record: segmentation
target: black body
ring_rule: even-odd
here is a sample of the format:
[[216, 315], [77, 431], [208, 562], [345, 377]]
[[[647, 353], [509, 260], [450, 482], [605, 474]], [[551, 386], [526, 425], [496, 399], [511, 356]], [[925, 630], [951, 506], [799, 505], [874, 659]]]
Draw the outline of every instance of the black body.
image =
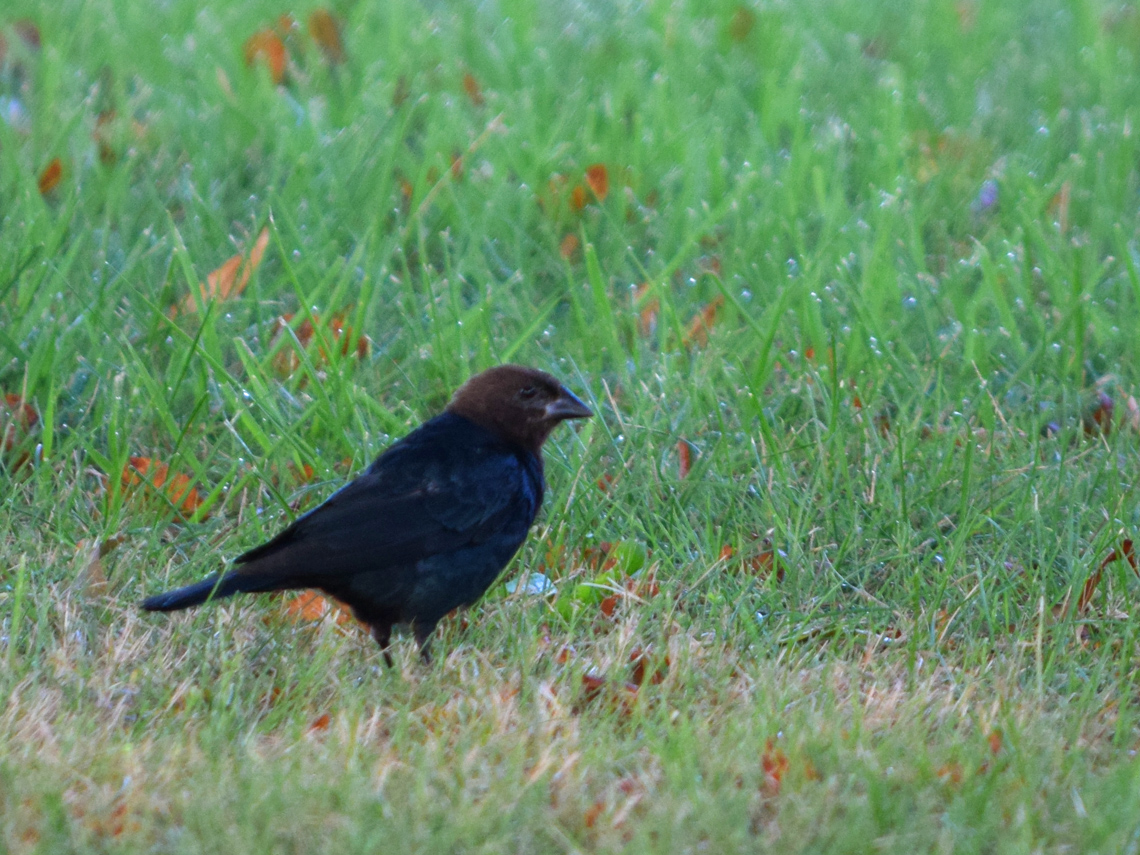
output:
[[458, 607], [473, 604], [492, 584], [522, 544], [542, 502], [544, 485], [541, 459], [522, 449], [514, 448], [462, 416], [444, 412], [386, 450], [367, 470], [316, 508], [301, 516], [274, 538], [236, 558], [234, 570], [182, 589], [147, 598], [142, 607], [154, 611], [178, 610], [237, 593], [316, 588], [351, 606], [357, 618], [370, 625], [380, 645], [386, 648], [393, 624], [411, 624], [422, 648], [441, 617]]
[[592, 416], [590, 409], [549, 374], [521, 366], [503, 365], [474, 376], [456, 392], [446, 410], [389, 448], [355, 479], [265, 543], [239, 556], [232, 570], [187, 587], [148, 598], [142, 608], [153, 611], [175, 611], [234, 594], [314, 588], [348, 604], [361, 621], [368, 624], [390, 663], [387, 651], [392, 625], [410, 623], [426, 659], [429, 638], [439, 620], [456, 607], [473, 604], [493, 583], [522, 544], [543, 500], [542, 445], [559, 422]]

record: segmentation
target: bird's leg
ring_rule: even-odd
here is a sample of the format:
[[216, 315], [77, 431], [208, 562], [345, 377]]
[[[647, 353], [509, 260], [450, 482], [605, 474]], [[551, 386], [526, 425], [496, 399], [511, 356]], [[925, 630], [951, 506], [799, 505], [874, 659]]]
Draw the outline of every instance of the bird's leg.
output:
[[389, 649], [391, 634], [391, 624], [387, 623], [376, 623], [371, 625], [371, 632], [374, 639], [380, 647], [388, 667], [393, 669], [394, 665]]
[[426, 664], [430, 664], [432, 660], [430, 649], [431, 636], [435, 628], [435, 622], [430, 623], [423, 623], [417, 621], [414, 625], [414, 632], [415, 638], [419, 647], [421, 656]]

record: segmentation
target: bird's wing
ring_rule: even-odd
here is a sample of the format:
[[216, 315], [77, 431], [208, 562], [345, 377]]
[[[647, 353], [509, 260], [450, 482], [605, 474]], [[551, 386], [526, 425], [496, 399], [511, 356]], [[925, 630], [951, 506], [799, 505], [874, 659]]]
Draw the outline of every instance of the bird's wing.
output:
[[444, 424], [442, 429], [430, 422], [388, 450], [364, 472], [321, 505], [302, 516], [268, 542], [237, 557], [238, 572], [298, 573], [310, 577], [356, 571], [368, 567], [400, 565], [480, 542], [503, 531], [504, 525], [521, 523], [519, 538], [524, 537], [541, 500], [541, 482], [536, 486], [522, 458], [500, 444], [478, 435], [472, 437], [466, 427]]

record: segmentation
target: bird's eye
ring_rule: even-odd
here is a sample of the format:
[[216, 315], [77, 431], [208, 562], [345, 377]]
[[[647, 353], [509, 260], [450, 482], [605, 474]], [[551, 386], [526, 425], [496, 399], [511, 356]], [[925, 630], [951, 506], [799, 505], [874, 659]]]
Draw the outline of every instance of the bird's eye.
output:
[[524, 387], [518, 394], [519, 398], [523, 400], [531, 400], [537, 395], [538, 391], [537, 387]]

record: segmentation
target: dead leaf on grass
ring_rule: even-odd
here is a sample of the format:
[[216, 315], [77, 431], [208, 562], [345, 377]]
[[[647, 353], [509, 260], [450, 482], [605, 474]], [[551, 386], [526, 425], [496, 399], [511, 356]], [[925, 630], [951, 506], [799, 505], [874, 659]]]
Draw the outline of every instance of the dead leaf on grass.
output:
[[254, 33], [245, 43], [243, 50], [246, 65], [252, 67], [259, 62], [265, 65], [274, 84], [280, 84], [284, 82], [287, 66], [288, 56], [286, 47], [280, 36], [272, 30], [266, 29]]
[[126, 496], [160, 496], [164, 502], [175, 508], [184, 519], [192, 516], [202, 504], [202, 499], [189, 477], [181, 473], [171, 473], [167, 464], [149, 457], [131, 456], [121, 475], [121, 484]]
[[[208, 275], [205, 283], [199, 285], [200, 300], [204, 304], [214, 300], [224, 300], [239, 296], [245, 289], [253, 273], [260, 265], [269, 241], [269, 227], [263, 227], [249, 253], [238, 253]], [[197, 311], [198, 304], [192, 294], [185, 297], [180, 306], [170, 310], [173, 317], [179, 310], [187, 315]]]

